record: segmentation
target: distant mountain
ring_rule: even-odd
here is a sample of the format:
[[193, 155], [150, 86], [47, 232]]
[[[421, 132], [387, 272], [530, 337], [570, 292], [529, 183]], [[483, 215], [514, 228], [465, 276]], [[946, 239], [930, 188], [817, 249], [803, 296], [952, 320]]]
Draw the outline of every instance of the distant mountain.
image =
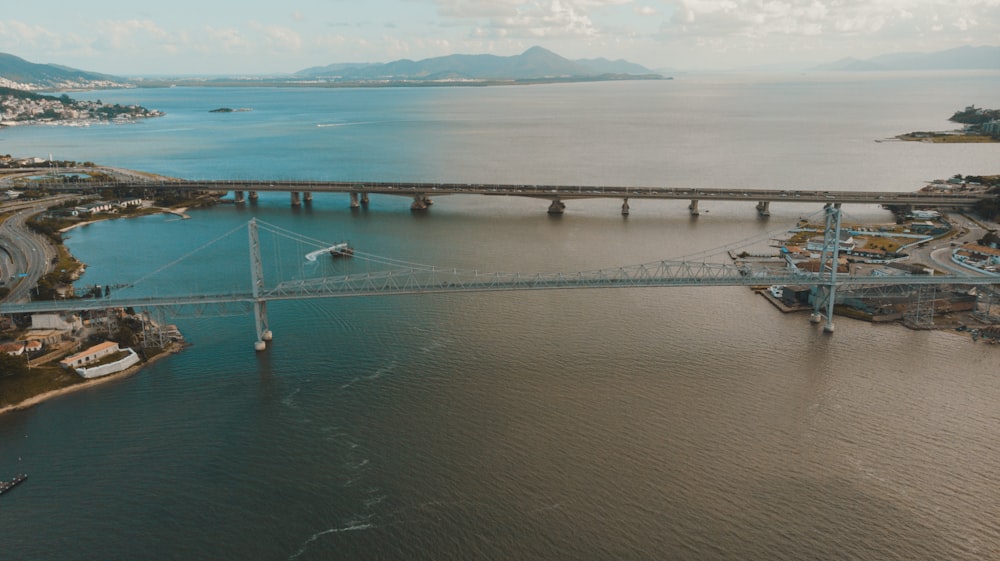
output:
[[519, 55], [509, 56], [459, 54], [425, 59], [417, 61], [406, 59], [385, 63], [359, 64], [333, 64], [328, 66], [308, 68], [295, 73], [297, 78], [318, 79], [337, 81], [391, 81], [532, 80], [578, 78], [594, 78], [613, 75], [630, 76], [652, 76], [654, 72], [639, 65], [622, 60], [614, 61], [599, 59], [571, 61], [537, 45]]
[[126, 87], [126, 80], [117, 77], [79, 70], [60, 65], [32, 63], [11, 54], [0, 53], [0, 86], [32, 91], [43, 90], [91, 89], [95, 88]]
[[947, 50], [929, 53], [896, 53], [883, 55], [863, 60], [847, 58], [831, 63], [818, 66], [812, 70], [827, 71], [884, 71], [907, 70], [1000, 70], [1000, 47], [984, 46], [976, 47], [965, 46]]

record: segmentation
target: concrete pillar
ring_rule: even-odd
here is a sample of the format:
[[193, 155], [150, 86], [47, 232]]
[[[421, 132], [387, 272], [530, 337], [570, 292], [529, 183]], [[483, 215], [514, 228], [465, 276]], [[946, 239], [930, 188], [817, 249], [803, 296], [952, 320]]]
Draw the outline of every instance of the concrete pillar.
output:
[[359, 197], [358, 192], [350, 192], [350, 208], [355, 209], [360, 208]]
[[251, 202], [255, 202], [259, 200], [259, 195], [257, 191], [250, 191], [249, 194], [249, 199]]
[[756, 209], [760, 217], [765, 217], [770, 216], [769, 207], [770, 201], [761, 201], [756, 205]]
[[623, 216], [628, 216], [630, 211], [629, 207], [628, 198], [625, 198], [622, 205], [621, 212]]
[[555, 198], [552, 202], [549, 207], [547, 213], [551, 215], [562, 215], [564, 212], [566, 206], [559, 198]]
[[415, 195], [415, 196], [413, 201], [411, 205], [411, 211], [420, 211], [427, 210], [427, 205], [426, 198], [423, 193], [419, 193]]
[[303, 196], [303, 200], [307, 205], [312, 203], [313, 197], [311, 192], [305, 192]]
[[698, 206], [699, 201], [696, 199], [690, 201], [689, 209], [691, 216], [699, 216], [700, 214]]
[[234, 202], [238, 204], [241, 204], [245, 202], [244, 193], [244, 191], [238, 190], [239, 191], [234, 191]]
[[360, 201], [362, 206], [367, 207], [369, 204], [369, 196], [367, 192], [362, 192], [361, 195], [361, 201]]
[[301, 206], [300, 192], [293, 191], [291, 194], [291, 207], [297, 207]]

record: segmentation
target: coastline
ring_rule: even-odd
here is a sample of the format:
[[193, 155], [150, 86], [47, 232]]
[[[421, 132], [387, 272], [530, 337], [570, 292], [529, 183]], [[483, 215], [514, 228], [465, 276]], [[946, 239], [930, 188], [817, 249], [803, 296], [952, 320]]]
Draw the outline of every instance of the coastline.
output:
[[135, 365], [123, 371], [86, 381], [33, 396], [15, 404], [0, 407], [0, 415], [11, 412], [25, 410], [49, 400], [116, 380], [121, 380], [132, 376], [140, 371], [145, 367], [154, 363], [161, 359], [180, 352], [189, 345], [185, 343], [171, 343], [159, 354], [144, 362]]
[[58, 230], [60, 234], [65, 233], [77, 228], [92, 224], [110, 220], [125, 218], [132, 218], [142, 216], [147, 216], [150, 214], [172, 214], [186, 220], [192, 218], [186, 213], [188, 207], [169, 208], [155, 207], [158, 212], [154, 213], [132, 215], [116, 216], [110, 216], [94, 220], [90, 220], [76, 223]]
[[[78, 383], [32, 396], [17, 403], [0, 407], [0, 415], [11, 412], [25, 410], [44, 402], [52, 399], [113, 381], [127, 378], [137, 373], [145, 367], [163, 358], [177, 353], [183, 350], [188, 344], [183, 342], [170, 344], [159, 354], [148, 360], [135, 365], [123, 371]], [[108, 220], [135, 217], [127, 215], [125, 216], [109, 216], [77, 223], [59, 230], [60, 235], [79, 227]], [[191, 217], [186, 213], [188, 207], [169, 208], [155, 207], [159, 214], [173, 214], [185, 220]], [[80, 269], [84, 270], [86, 265], [80, 262]], [[61, 242], [53, 245], [65, 247]]]

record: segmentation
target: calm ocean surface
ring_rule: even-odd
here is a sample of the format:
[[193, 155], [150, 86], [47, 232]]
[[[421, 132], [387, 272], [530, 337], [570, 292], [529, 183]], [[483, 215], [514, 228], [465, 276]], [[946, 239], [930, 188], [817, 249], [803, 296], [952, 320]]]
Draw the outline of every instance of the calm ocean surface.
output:
[[[0, 560], [665, 559], [773, 560], [826, 559], [982, 560], [1000, 557], [1000, 350], [952, 332], [917, 332], [837, 318], [837, 334], [827, 337], [802, 315], [784, 315], [744, 288], [674, 288], [375, 297], [273, 303], [269, 311], [276, 340], [266, 353], [254, 353], [252, 316], [174, 319], [193, 346], [131, 377], [0, 417], [0, 479], [27, 471], [29, 481], [0, 500]], [[494, 88], [386, 89], [172, 89], [100, 92], [78, 96], [164, 109], [166, 117], [132, 125], [0, 130], [0, 152], [96, 162], [189, 178], [293, 178], [737, 187], [914, 190], [935, 177], [999, 173], [1000, 145], [936, 145], [874, 141], [906, 131], [952, 129], [946, 117], [967, 105], [1000, 107], [1000, 73], [687, 77], [671, 81]], [[758, 219], [751, 204], [702, 202], [703, 216], [691, 219], [683, 202], [632, 201], [627, 220], [615, 200], [568, 201], [564, 217], [546, 216], [547, 200], [439, 196], [428, 214], [411, 214], [407, 198], [373, 197], [369, 210], [351, 212], [346, 195], [317, 195], [312, 206], [292, 211], [286, 194], [268, 194], [255, 206], [224, 205], [193, 212], [191, 221], [162, 216], [105, 222], [73, 230], [67, 245], [89, 268], [80, 284], [129, 283], [189, 253], [184, 262], [150, 276], [140, 289], [161, 294], [248, 285], [246, 221], [253, 217], [328, 242], [346, 239], [359, 250], [427, 264], [485, 271], [575, 271], [701, 254], [745, 239], [762, 239], [821, 209], [811, 205], [772, 205], [770, 220]], [[304, 247], [265, 245], [271, 279], [302, 275]], [[890, 220], [879, 208], [848, 206], [850, 220]], [[246, 113], [208, 113], [221, 106], [253, 108]], [[351, 271], [366, 267], [356, 259], [337, 265]]]

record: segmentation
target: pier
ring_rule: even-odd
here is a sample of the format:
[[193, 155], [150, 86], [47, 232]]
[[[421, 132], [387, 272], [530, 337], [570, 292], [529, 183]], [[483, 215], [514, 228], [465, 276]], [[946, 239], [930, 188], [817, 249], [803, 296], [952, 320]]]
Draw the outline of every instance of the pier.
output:
[[9, 481], [0, 481], [0, 495], [4, 494], [10, 491], [18, 485], [25, 481], [27, 478], [27, 474], [19, 474], [13, 478]]

